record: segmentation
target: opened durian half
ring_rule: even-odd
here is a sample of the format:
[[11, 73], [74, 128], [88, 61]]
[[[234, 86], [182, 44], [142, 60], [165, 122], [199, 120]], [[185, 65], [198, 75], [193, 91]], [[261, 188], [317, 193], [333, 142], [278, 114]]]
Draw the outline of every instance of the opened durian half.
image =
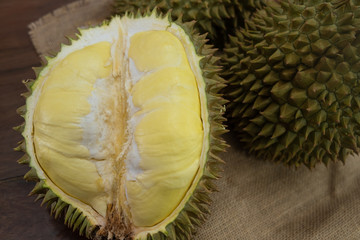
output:
[[218, 178], [221, 160], [216, 156], [226, 145], [218, 136], [224, 132], [222, 112], [224, 101], [217, 92], [223, 87], [223, 80], [216, 75], [220, 68], [213, 65], [218, 59], [211, 56], [215, 51], [205, 44], [205, 37], [194, 33], [191, 24], [173, 23], [166, 17], [159, 16], [155, 12], [142, 16], [132, 16], [116, 17], [101, 26], [80, 31], [81, 35], [68, 46], [63, 46], [57, 56], [48, 60], [48, 64], [39, 73], [36, 81], [25, 81], [28, 88], [26, 105], [18, 110], [25, 119], [25, 124], [16, 128], [21, 131], [25, 141], [17, 148], [26, 152], [20, 163], [28, 163], [32, 168], [24, 178], [38, 181], [31, 194], [38, 194], [51, 209], [52, 215], [65, 217], [65, 224], [90, 238], [99, 239], [188, 239], [196, 226], [203, 222], [210, 200], [208, 194], [215, 189], [212, 180]]

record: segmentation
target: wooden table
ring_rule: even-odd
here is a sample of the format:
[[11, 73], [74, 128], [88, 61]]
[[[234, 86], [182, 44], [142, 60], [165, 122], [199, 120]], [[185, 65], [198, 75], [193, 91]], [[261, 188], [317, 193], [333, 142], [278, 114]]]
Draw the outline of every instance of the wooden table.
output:
[[40, 60], [37, 55], [28, 35], [28, 30], [27, 25], [42, 16], [65, 4], [72, 2], [74, 0], [0, 0], [0, 21], [2, 25], [0, 32], [0, 131], [0, 240], [18, 240], [25, 239], [30, 240], [83, 239], [66, 227], [62, 222], [64, 220], [56, 220], [48, 214], [48, 210], [44, 207], [40, 207], [40, 202], [34, 202], [35, 197], [27, 197], [34, 185], [33, 181], [28, 183], [23, 180], [23, 175], [28, 171], [29, 167], [20, 165], [15, 161], [23, 155], [12, 150], [22, 138], [20, 134], [15, 131], [11, 128], [19, 124], [24, 120], [16, 114], [16, 109], [25, 103], [20, 94], [26, 90], [21, 81], [24, 79], [35, 78], [31, 67], [40, 65]]

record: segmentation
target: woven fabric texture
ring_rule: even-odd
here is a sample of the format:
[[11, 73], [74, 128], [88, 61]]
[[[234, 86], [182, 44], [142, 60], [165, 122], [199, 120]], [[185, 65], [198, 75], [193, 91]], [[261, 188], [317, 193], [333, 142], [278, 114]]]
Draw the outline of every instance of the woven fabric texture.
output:
[[[232, 147], [222, 156], [225, 162], [223, 178], [218, 181], [219, 192], [213, 194], [213, 203], [210, 208], [211, 214], [205, 224], [199, 230], [193, 238], [199, 240], [235, 239], [258, 240], [262, 239], [287, 240], [315, 239], [320, 240], [337, 240], [360, 239], [360, 157], [349, 157], [345, 165], [341, 163], [332, 163], [327, 166], [319, 165], [312, 170], [302, 167], [295, 170], [287, 167], [247, 156], [240, 150], [241, 146], [237, 144], [235, 135], [227, 134], [226, 138]], [[67, 43], [65, 36], [74, 36], [77, 28], [97, 24], [110, 15], [112, 0], [81, 0], [59, 9], [30, 24], [30, 36], [37, 51], [41, 57], [51, 54], [58, 51], [61, 43]]]

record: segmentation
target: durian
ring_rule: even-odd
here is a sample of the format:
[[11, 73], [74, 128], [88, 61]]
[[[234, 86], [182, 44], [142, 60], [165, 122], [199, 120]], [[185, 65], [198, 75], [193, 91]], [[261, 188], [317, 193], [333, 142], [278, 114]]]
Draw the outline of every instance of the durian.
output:
[[226, 96], [231, 103], [227, 107], [231, 119], [229, 125], [238, 132], [239, 140], [248, 151], [259, 157], [297, 166], [304, 164], [310, 168], [321, 162], [326, 164], [334, 159], [344, 161], [349, 154], [357, 153], [360, 145], [360, 83], [360, 0], [282, 0], [254, 13], [252, 18], [246, 22], [246, 28], [239, 29], [226, 47], [224, 59], [225, 71], [224, 76], [230, 84], [225, 90]]
[[208, 212], [207, 206], [210, 202], [209, 193], [217, 189], [212, 180], [219, 178], [222, 161], [217, 155], [227, 146], [220, 136], [225, 130], [222, 124], [225, 101], [218, 92], [224, 85], [224, 80], [218, 76], [220, 68], [214, 64], [219, 60], [213, 54], [215, 50], [206, 45], [206, 37], [193, 31], [193, 23], [172, 22], [168, 15], [162, 16], [154, 12], [143, 15], [116, 17], [100, 26], [80, 31], [77, 40], [72, 40], [71, 45], [64, 45], [56, 57], [47, 59], [47, 66], [37, 70], [37, 79], [25, 81], [28, 91], [25, 105], [17, 110], [25, 118], [25, 124], [15, 128], [23, 134], [24, 140], [17, 149], [27, 152], [18, 162], [29, 164], [32, 169], [25, 175], [25, 179], [38, 181], [31, 194], [37, 194], [50, 209], [55, 218], [63, 216], [66, 224], [81, 235], [94, 239], [190, 239], [195, 227], [203, 222]]
[[163, 13], [167, 13], [170, 9], [173, 19], [177, 19], [181, 16], [184, 21], [189, 21], [196, 20], [195, 27], [201, 33], [207, 33], [209, 38], [216, 47], [221, 48], [223, 47], [224, 42], [226, 42], [229, 34], [234, 34], [234, 29], [243, 25], [245, 19], [249, 17], [257, 8], [260, 8], [265, 5], [266, 0], [210, 0], [206, 1], [196, 0], [155, 0], [151, 1], [145, 0], [115, 0], [115, 8], [114, 12], [121, 15], [125, 14], [127, 11], [134, 12], [140, 11], [141, 12], [158, 8]]

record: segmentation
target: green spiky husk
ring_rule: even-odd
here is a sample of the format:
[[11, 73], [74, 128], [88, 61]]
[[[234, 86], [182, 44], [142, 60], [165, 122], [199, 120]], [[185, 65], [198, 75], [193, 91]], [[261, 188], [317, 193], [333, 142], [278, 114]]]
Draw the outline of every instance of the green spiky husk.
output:
[[[148, 234], [146, 239], [190, 239], [196, 227], [202, 224], [209, 212], [208, 206], [211, 202], [209, 194], [217, 189], [213, 182], [220, 177], [223, 162], [218, 156], [219, 153], [224, 152], [227, 145], [221, 137], [226, 131], [223, 122], [226, 120], [223, 115], [225, 111], [224, 107], [225, 101], [219, 91], [225, 87], [225, 81], [219, 75], [221, 68], [217, 66], [219, 59], [213, 55], [216, 50], [211, 46], [206, 44], [207, 40], [205, 35], [200, 35], [194, 28], [194, 22], [189, 22], [185, 23], [179, 18], [175, 23], [182, 27], [193, 43], [197, 54], [204, 57], [200, 61], [200, 65], [202, 69], [202, 75], [206, 84], [206, 89], [207, 105], [209, 113], [210, 130], [209, 139], [210, 147], [208, 151], [205, 166], [203, 170], [203, 174], [196, 187], [193, 193], [186, 203], [183, 209], [178, 215], [175, 220], [167, 225], [165, 232], [160, 231], [154, 234]], [[36, 185], [29, 195], [37, 195], [36, 200], [43, 199], [41, 206], [46, 204], [55, 218], [63, 217], [66, 225], [74, 231], [78, 231], [81, 236], [84, 235], [88, 238], [95, 239], [106, 239], [114, 234], [103, 230], [95, 222], [91, 222], [76, 206], [69, 204], [51, 190], [46, 183], [48, 179], [40, 179], [35, 168], [32, 167], [29, 172], [25, 174], [24, 178], [28, 181], [37, 181]], [[25, 141], [21, 141], [15, 150], [25, 152], [25, 155], [17, 161], [21, 164], [29, 164], [33, 161], [26, 152], [26, 145]], [[28, 92], [21, 94], [26, 98], [32, 95], [32, 86], [36, 80], [27, 80], [22, 82], [26, 85]], [[148, 12], [126, 15], [131, 18], [137, 18], [149, 16], [155, 12], [146, 11]], [[17, 110], [18, 114], [25, 118], [26, 110], [26, 104]], [[24, 129], [25, 123], [13, 128], [18, 132], [22, 133]], [[40, 73], [46, 65], [34, 69], [37, 79]], [[171, 21], [169, 14], [165, 16], [156, 12], [156, 17], [161, 18], [167, 18]], [[118, 239], [133, 239], [132, 236], [123, 236]], [[110, 239], [117, 239], [115, 236]]]
[[231, 127], [238, 132], [240, 141], [248, 151], [259, 157], [296, 166], [304, 164], [310, 168], [321, 162], [326, 164], [333, 159], [344, 161], [349, 154], [357, 153], [360, 146], [360, 83], [360, 1], [350, 0], [282, 0], [279, 5], [269, 6], [255, 13], [245, 29], [239, 29], [224, 51], [224, 64], [226, 69], [224, 76], [230, 84], [225, 90], [227, 99], [231, 102], [228, 106]]
[[224, 43], [228, 40], [228, 35], [234, 33], [234, 29], [243, 25], [244, 19], [248, 17], [258, 8], [260, 8], [265, 5], [266, 0], [214, 0], [207, 1], [193, 0], [156, 0], [152, 1], [144, 0], [115, 0], [114, 14], [124, 15], [127, 12], [145, 12], [149, 9], [151, 10], [155, 8], [159, 9], [164, 14], [171, 10], [172, 19], [175, 20], [181, 17], [185, 22], [196, 20], [195, 27], [201, 34], [208, 33], [209, 38], [216, 47], [222, 48]]

